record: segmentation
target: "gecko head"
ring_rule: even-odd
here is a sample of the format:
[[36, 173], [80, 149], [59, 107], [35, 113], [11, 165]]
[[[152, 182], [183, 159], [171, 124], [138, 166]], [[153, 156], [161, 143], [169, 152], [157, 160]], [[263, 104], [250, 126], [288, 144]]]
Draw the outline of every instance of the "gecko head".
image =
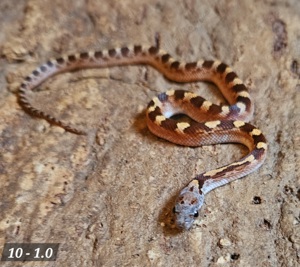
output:
[[204, 195], [200, 192], [199, 188], [198, 183], [197, 181], [193, 180], [190, 184], [181, 191], [177, 199], [176, 200], [175, 206], [173, 210], [175, 217], [176, 224], [178, 228], [186, 230], [190, 229], [193, 223], [198, 216], [199, 216], [198, 211], [201, 207], [203, 205], [204, 199]]

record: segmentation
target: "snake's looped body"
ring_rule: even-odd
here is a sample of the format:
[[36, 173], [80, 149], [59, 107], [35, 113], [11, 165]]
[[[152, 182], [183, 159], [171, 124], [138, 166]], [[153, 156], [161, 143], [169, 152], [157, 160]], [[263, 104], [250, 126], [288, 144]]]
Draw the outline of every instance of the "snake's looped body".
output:
[[[250, 96], [246, 87], [233, 71], [226, 64], [216, 61], [201, 61], [189, 63], [185, 63], [174, 60], [169, 54], [159, 49], [158, 44], [156, 46], [144, 47], [139, 45], [131, 47], [94, 52], [83, 53], [66, 56], [46, 62], [26, 77], [19, 90], [19, 102], [25, 109], [34, 115], [41, 117], [74, 133], [83, 134], [83, 132], [33, 107], [30, 102], [30, 92], [49, 77], [62, 72], [85, 68], [100, 68], [125, 65], [132, 65], [143, 64], [152, 66], [164, 75], [167, 79], [178, 82], [210, 81], [216, 84], [230, 105], [216, 105], [193, 93], [181, 90], [171, 90], [156, 97], [149, 103], [147, 110], [147, 124], [151, 132], [160, 137], [180, 145], [195, 146], [208, 145], [222, 143], [240, 143], [246, 145], [249, 149], [250, 153], [238, 161], [220, 168], [197, 175], [180, 193], [176, 201], [174, 211], [176, 218], [176, 223], [179, 228], [189, 229], [198, 215], [198, 211], [203, 204], [205, 194], [215, 188], [247, 175], [261, 166], [266, 156], [267, 146], [266, 140], [261, 131], [247, 122], [253, 117], [253, 106]], [[196, 122], [179, 122], [170, 118], [173, 114], [184, 113], [191, 117]]]

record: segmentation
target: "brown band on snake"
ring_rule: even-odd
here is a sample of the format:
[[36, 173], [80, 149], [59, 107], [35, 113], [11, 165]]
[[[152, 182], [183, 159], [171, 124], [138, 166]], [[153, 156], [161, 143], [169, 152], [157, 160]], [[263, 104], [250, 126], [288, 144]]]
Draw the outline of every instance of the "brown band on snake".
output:
[[[227, 74], [225, 78], [225, 82], [228, 84], [232, 82], [233, 82], [234, 79], [238, 77], [236, 73], [235, 72], [231, 72]], [[246, 87], [245, 87], [243, 91], [247, 90], [246, 89]]]

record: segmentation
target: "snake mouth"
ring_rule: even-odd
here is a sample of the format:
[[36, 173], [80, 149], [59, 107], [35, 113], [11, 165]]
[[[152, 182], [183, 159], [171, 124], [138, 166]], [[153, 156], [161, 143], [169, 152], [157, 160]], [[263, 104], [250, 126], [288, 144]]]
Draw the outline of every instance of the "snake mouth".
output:
[[180, 230], [190, 230], [194, 222], [194, 220], [189, 220], [192, 218], [187, 218], [186, 220], [182, 222], [183, 221], [178, 222], [180, 221], [176, 221], [176, 227]]

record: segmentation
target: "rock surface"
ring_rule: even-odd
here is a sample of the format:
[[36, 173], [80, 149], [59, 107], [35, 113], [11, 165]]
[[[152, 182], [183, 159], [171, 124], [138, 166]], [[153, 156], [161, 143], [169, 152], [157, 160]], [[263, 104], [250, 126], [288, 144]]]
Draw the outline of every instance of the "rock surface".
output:
[[[164, 1], [142, 0], [135, 1], [31, 0], [27, 1], [1, 0], [0, 7], [0, 47], [2, 56], [0, 67], [0, 197], [0, 252], [6, 242], [60, 243], [57, 262], [2, 262], [1, 266], [270, 266], [300, 266], [300, 162], [299, 158], [300, 84], [300, 4], [299, 0], [281, 1], [206, 1], [186, 0]], [[41, 86], [42, 90], [34, 95], [34, 105], [64, 120], [90, 130], [87, 137], [69, 133], [58, 127], [49, 125], [45, 120], [32, 117], [19, 106], [15, 93], [23, 78], [38, 65], [49, 58], [72, 52], [110, 48], [127, 44], [152, 44], [157, 31], [162, 37], [161, 47], [177, 58], [187, 61], [202, 59], [219, 59], [230, 65], [247, 84], [256, 105], [253, 123], [263, 131], [269, 141], [269, 150], [266, 162], [259, 170], [244, 178], [214, 191], [207, 196], [198, 220], [190, 231], [180, 232], [170, 227], [171, 210], [176, 194], [196, 174], [232, 162], [247, 152], [241, 145], [218, 145], [199, 148], [180, 147], [159, 139], [152, 135], [145, 125], [144, 108], [153, 96], [171, 87], [192, 90], [217, 103], [225, 100], [213, 86], [202, 83], [190, 84], [175, 84], [166, 80], [151, 67], [137, 66], [79, 71], [54, 77]]]

